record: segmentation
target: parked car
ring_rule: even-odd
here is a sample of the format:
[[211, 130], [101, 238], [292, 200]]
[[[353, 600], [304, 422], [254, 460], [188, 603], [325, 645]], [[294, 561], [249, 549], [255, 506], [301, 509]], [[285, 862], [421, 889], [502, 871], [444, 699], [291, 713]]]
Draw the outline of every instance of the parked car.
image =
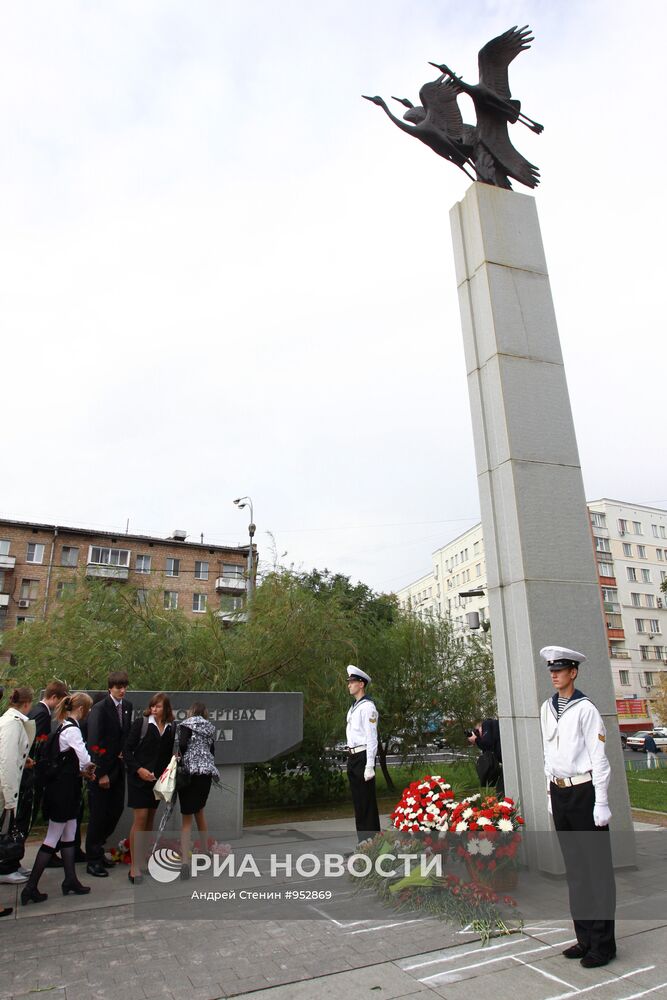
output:
[[667, 748], [667, 729], [661, 728], [657, 728], [651, 731], [647, 730], [639, 731], [628, 737], [626, 744], [627, 748], [635, 752], [643, 752], [644, 748], [645, 738], [650, 735], [653, 735], [657, 748], [663, 753]]

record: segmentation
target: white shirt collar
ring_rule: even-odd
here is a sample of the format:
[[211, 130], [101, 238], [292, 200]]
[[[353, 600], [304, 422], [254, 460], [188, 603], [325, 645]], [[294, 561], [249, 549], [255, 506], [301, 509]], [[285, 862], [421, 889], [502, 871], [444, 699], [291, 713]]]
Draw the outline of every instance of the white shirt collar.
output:
[[122, 703], [122, 699], [118, 700], [112, 695], [110, 695], [111, 698], [115, 706], [116, 707], [123, 704]]

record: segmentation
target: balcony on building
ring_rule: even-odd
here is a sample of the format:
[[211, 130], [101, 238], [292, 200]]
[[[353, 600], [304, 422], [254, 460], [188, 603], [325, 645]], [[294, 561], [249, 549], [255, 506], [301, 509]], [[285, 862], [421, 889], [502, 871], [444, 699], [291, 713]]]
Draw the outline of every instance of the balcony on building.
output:
[[614, 602], [607, 602], [603, 602], [604, 606], [604, 611], [606, 612], [620, 614], [621, 612], [621, 604]]
[[624, 629], [622, 628], [610, 627], [609, 625], [607, 626], [608, 636], [611, 639], [625, 639]]
[[227, 625], [247, 622], [248, 618], [248, 615], [246, 611], [220, 611], [216, 613], [220, 620]]
[[609, 652], [610, 658], [615, 659], [626, 660], [630, 660], [630, 652], [626, 648], [618, 646], [611, 646]]
[[0, 555], [0, 571], [9, 572], [14, 570], [16, 562], [16, 557], [9, 555]]
[[216, 578], [215, 588], [217, 592], [245, 593], [246, 588], [246, 581], [244, 576], [228, 575], [224, 575]]
[[99, 578], [110, 579], [120, 581], [127, 581], [129, 576], [129, 568], [124, 566], [87, 563], [86, 576], [89, 578]]

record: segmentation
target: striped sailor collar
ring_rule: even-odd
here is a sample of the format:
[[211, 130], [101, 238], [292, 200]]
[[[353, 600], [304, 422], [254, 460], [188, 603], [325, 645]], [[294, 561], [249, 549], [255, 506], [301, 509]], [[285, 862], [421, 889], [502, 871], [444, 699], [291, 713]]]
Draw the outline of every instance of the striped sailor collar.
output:
[[[569, 709], [581, 701], [589, 700], [587, 695], [575, 688], [573, 694], [564, 707], [560, 715], [561, 719]], [[554, 692], [554, 693], [550, 700], [551, 710], [555, 718], [558, 719], [558, 703], [559, 697], [558, 692]]]
[[375, 704], [372, 698], [368, 695], [364, 695], [363, 697], [357, 700], [351, 705], [350, 710], [352, 712], [362, 703], [365, 701], [373, 705]]

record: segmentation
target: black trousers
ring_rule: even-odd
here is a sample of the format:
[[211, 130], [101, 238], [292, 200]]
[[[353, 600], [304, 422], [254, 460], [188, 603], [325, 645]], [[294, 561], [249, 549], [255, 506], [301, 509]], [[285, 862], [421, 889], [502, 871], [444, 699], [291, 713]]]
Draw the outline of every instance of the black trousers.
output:
[[87, 831], [85, 852], [89, 862], [95, 862], [103, 856], [106, 842], [115, 829], [123, 812], [125, 801], [125, 776], [123, 771], [115, 775], [108, 789], [100, 788], [96, 781], [88, 784], [89, 820]]
[[358, 842], [373, 836], [380, 831], [380, 823], [376, 795], [376, 783], [375, 778], [369, 781], [364, 781], [364, 771], [367, 759], [366, 750], [359, 753], [350, 755], [347, 762], [347, 772], [355, 813], [355, 820]]
[[565, 863], [568, 884], [570, 909], [578, 942], [583, 950], [609, 960], [616, 954], [615, 927], [616, 888], [612, 860], [609, 827], [596, 827], [593, 820], [595, 792], [592, 782], [562, 788], [551, 782], [550, 791], [553, 817]]

